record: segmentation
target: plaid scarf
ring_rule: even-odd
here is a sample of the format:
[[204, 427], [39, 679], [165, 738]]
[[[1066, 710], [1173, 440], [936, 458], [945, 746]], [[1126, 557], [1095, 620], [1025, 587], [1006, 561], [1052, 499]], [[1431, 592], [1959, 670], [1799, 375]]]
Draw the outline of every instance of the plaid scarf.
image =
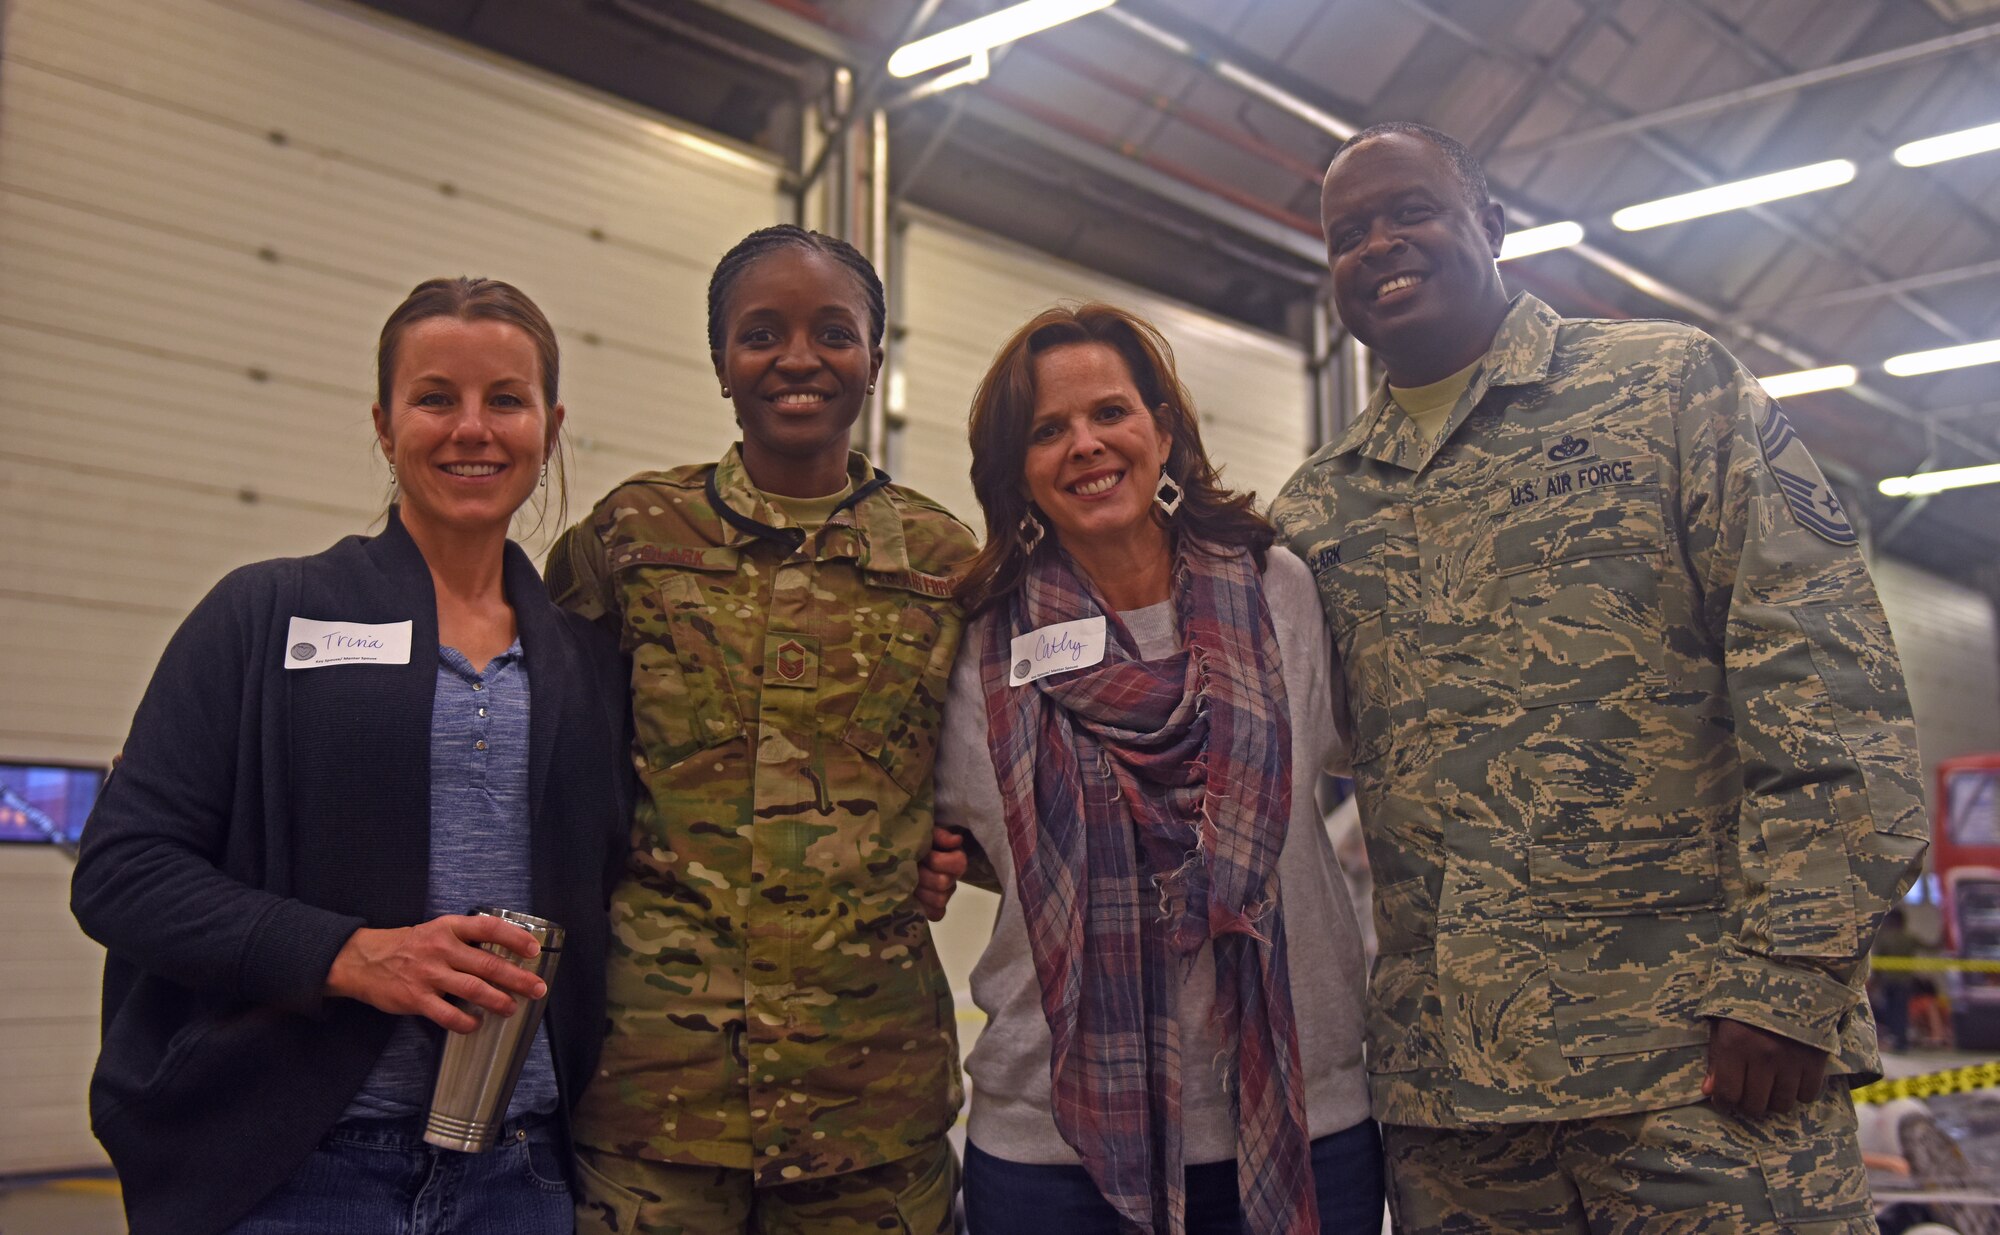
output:
[[[1049, 1026], [1054, 1121], [1108, 1202], [1137, 1231], [1180, 1235], [1186, 1227], [1177, 985], [1205, 941], [1213, 940], [1216, 1032], [1233, 1049], [1240, 1197], [1247, 1230], [1274, 1235], [1318, 1232], [1276, 867], [1291, 813], [1290, 725], [1273, 624], [1255, 562], [1244, 550], [1223, 556], [1182, 550], [1176, 558], [1172, 589], [1182, 650], [1168, 659], [1140, 662], [1130, 633], [1062, 551], [1036, 557], [1022, 586], [988, 625], [982, 665], [993, 761], [1003, 799], [1019, 894]], [[1100, 614], [1107, 618], [1107, 649], [1100, 665], [1009, 687], [1011, 638], [1043, 626]]]

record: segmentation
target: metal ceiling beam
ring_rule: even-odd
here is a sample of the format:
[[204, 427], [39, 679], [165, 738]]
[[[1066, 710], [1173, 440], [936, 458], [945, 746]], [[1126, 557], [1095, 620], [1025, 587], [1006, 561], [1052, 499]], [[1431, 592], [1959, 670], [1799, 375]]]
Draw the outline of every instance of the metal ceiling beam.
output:
[[765, 0], [692, 0], [694, 2], [850, 69], [862, 69], [879, 57], [827, 27]]
[[[976, 87], [959, 87], [957, 102], [967, 116], [1048, 149], [1301, 260], [1316, 268], [1324, 266], [1324, 250], [1318, 240], [1095, 144], [1064, 133], [979, 95]], [[880, 55], [767, 0], [693, 0], [762, 31], [791, 41], [838, 64], [862, 68], [880, 59]]]
[[[1487, 40], [1438, 11], [1428, 0], [1398, 0], [1401, 5], [1469, 46], [1477, 54], [1495, 56], [1529, 77], [1545, 76], [1586, 103], [1608, 110], [1622, 110], [1596, 87], [1575, 77], [1557, 56], [1545, 62]], [[1887, 282], [1891, 277], [1848, 242], [1826, 236], [1770, 205], [1750, 207], [1746, 212], [1814, 252], [1860, 268], [1869, 278]], [[1727, 178], [1657, 133], [1639, 132], [1634, 139], [1663, 162], [1704, 185], [1719, 183]], [[1954, 342], [1971, 342], [1974, 336], [1914, 297], [1898, 292], [1887, 293], [1901, 309]], [[1725, 37], [1740, 38], [1725, 31]]]
[[[1568, 251], [1660, 302], [1715, 325], [1730, 321], [1728, 311], [1647, 272], [1593, 245], [1579, 244]], [[1105, 15], [1157, 45], [1206, 68], [1228, 58], [1119, 7], [1105, 10]], [[1847, 390], [1856, 398], [1894, 416], [1916, 423], [1985, 459], [1993, 457], [1992, 447], [1965, 436], [1948, 425], [1936, 425], [1915, 409], [1859, 382]], [[1342, 141], [1357, 131], [1358, 125], [1329, 113], [1312, 102], [1272, 86], [1271, 93], [1252, 92]], [[1817, 368], [1825, 362], [1785, 339], [1753, 326], [1738, 326], [1738, 336], [1801, 368]], [[1538, 221], [1531, 213], [1510, 208], [1509, 213], [1526, 224]], [[1406, 7], [1421, 11], [1428, 8], [1418, 0], [1404, 0]], [[1281, 100], [1294, 101], [1296, 108]]]
[[1732, 322], [1748, 316], [1778, 308], [1794, 311], [1809, 308], [1818, 308], [1904, 294], [1989, 276], [2000, 276], [2000, 259], [1971, 265], [1800, 297], [1791, 297], [1746, 303], [1738, 308]]
[[1092, 142], [1076, 137], [974, 92], [964, 102], [965, 114], [985, 124], [1009, 133], [1231, 228], [1312, 265], [1316, 269], [1325, 266], [1323, 244], [1309, 235], [1227, 201]]
[[1825, 84], [1909, 64], [2000, 39], [2000, 22], [1787, 76], [1750, 86], [1516, 147], [1503, 148], [1499, 153], [1512, 157], [1528, 157], [1589, 143], [1635, 134], [1688, 120], [1697, 119]]

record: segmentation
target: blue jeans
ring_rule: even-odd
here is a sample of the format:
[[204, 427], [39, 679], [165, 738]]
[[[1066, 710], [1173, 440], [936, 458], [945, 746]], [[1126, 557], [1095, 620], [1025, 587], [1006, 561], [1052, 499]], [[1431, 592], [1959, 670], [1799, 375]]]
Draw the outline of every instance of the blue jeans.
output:
[[[964, 1206], [971, 1235], [1116, 1235], [1121, 1230], [1118, 1217], [1080, 1165], [1029, 1165], [999, 1159], [967, 1143], [964, 1167]], [[1311, 1142], [1316, 1197], [1324, 1235], [1379, 1235], [1384, 1213], [1383, 1151], [1376, 1123], [1368, 1120]], [[1238, 1197], [1235, 1161], [1187, 1166], [1187, 1235], [1246, 1235]]]
[[348, 1120], [336, 1125], [297, 1171], [231, 1230], [232, 1235], [570, 1235], [574, 1228], [573, 1200], [567, 1184], [555, 1124], [549, 1116], [508, 1123], [494, 1149], [477, 1155], [435, 1148], [422, 1142], [422, 1118], [391, 1120]]

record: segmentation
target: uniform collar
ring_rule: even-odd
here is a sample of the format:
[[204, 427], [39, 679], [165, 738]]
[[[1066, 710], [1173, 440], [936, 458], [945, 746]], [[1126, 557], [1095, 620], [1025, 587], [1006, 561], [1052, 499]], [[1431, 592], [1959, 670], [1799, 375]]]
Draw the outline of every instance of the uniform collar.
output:
[[1435, 442], [1425, 439], [1411, 417], [1393, 412], [1386, 378], [1378, 384], [1366, 409], [1337, 442], [1329, 457], [1352, 453], [1413, 472], [1421, 472], [1435, 454], [1438, 443], [1449, 439], [1491, 388], [1526, 385], [1546, 378], [1552, 358], [1561, 317], [1533, 295], [1523, 292], [1513, 298], [1498, 331], [1446, 422], [1442, 437]]
[[[886, 490], [891, 478], [859, 452], [850, 451], [846, 470], [854, 492], [831, 514], [817, 536], [814, 560], [851, 557], [869, 571], [903, 571], [909, 568], [901, 518]], [[739, 548], [762, 539], [778, 545], [788, 554], [804, 543], [806, 535], [752, 483], [742, 460], [740, 443], [732, 446], [705, 481], [708, 498], [725, 526], [722, 547]]]

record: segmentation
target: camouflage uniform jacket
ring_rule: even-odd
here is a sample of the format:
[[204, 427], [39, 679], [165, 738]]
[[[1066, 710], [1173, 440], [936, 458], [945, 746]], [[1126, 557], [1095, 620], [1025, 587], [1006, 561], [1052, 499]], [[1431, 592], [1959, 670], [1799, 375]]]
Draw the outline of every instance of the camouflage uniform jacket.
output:
[[971, 533], [943, 509], [850, 456], [855, 495], [810, 537], [758, 494], [734, 448], [720, 463], [640, 475], [617, 487], [552, 549], [546, 578], [559, 604], [615, 627], [633, 660], [634, 756], [643, 786], [635, 814], [632, 855], [613, 896], [607, 1039], [599, 1069], [575, 1116], [578, 1141], [598, 1149], [671, 1163], [754, 1170], [761, 1185], [815, 1178], [898, 1160], [946, 1135], [962, 1100], [952, 996], [912, 892], [932, 835], [932, 754], [963, 619], [949, 597], [948, 574], [975, 550]]
[[1880, 1066], [1863, 986], [1869, 938], [1886, 907], [1911, 884], [1927, 838], [1911, 721], [1895, 649], [1851, 527], [1778, 407], [1712, 337], [1669, 322], [1568, 320], [1519, 295], [1435, 447], [1379, 391], [1348, 433], [1305, 463], [1272, 506], [1274, 519], [1316, 575], [1347, 687], [1356, 777], [1373, 873], [1380, 954], [1371, 977], [1367, 1057], [1377, 1118], [1436, 1127], [1575, 1118], [1662, 1108], [1700, 1100], [1710, 1016], [1737, 1019], [1831, 1052], [1830, 1072], [1872, 1076]]

